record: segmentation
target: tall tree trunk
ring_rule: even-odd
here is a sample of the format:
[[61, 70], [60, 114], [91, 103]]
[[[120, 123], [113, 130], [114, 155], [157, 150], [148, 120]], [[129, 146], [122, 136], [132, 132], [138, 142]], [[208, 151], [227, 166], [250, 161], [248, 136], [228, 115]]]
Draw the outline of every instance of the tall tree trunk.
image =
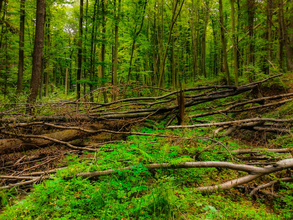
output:
[[284, 13], [283, 6], [283, 0], [279, 0], [279, 17], [282, 33], [282, 40], [285, 47], [287, 60], [287, 69], [288, 71], [292, 71], [293, 69], [293, 51], [292, 51], [290, 43], [293, 43], [293, 42], [290, 42], [290, 38], [288, 36], [287, 28], [288, 28], [285, 23]]
[[155, 11], [154, 12], [154, 22], [153, 27], [152, 44], [152, 49], [153, 67], [153, 72], [152, 81], [152, 85], [157, 85], [157, 81], [158, 65], [158, 44], [156, 35], [157, 29], [157, 21]]
[[50, 15], [51, 17], [50, 11], [50, 7], [48, 7], [48, 12], [50, 13], [46, 13], [46, 21], [47, 19], [46, 28], [46, 33], [47, 31], [46, 40], [46, 51], [47, 53], [45, 61], [45, 72], [45, 96], [48, 97], [49, 95], [49, 83], [50, 65], [50, 61], [49, 57], [51, 41], [50, 28]]
[[[267, 47], [268, 54], [268, 60], [271, 61], [272, 61], [272, 27], [273, 11], [273, 0], [268, 0], [267, 7], [267, 28], [268, 34], [267, 32], [268, 48]], [[270, 65], [268, 65], [268, 73], [270, 73], [271, 67], [270, 69]]]
[[177, 13], [178, 14], [176, 14], [178, 3], [179, 5], [179, 0], [173, 0], [176, 1], [175, 6], [173, 11], [172, 16], [171, 22], [169, 30], [168, 39], [166, 45], [166, 46], [162, 60], [160, 64], [160, 70], [159, 68], [160, 73], [159, 80], [159, 87], [163, 87], [164, 85], [164, 78], [165, 62], [166, 60], [169, 47], [169, 46], [171, 39], [173, 28], [180, 13], [182, 9], [183, 3], [184, 5], [184, 0], [182, 0], [181, 4]]
[[[130, 77], [132, 66], [133, 57], [136, 44], [137, 37], [138, 37], [143, 27], [145, 15], [145, 11], [147, 4], [147, 0], [145, 0], [143, 11], [142, 18], [139, 30], [135, 33], [133, 40], [131, 51], [131, 54], [129, 63], [129, 67], [127, 81], [128, 82], [130, 81]], [[135, 31], [137, 27], [137, 23], [135, 26]]]
[[[100, 77], [102, 81], [101, 86], [104, 87], [105, 83], [105, 63], [106, 47], [106, 43], [105, 45], [106, 39], [106, 8], [105, 3], [103, 0], [101, 5], [102, 7], [102, 33], [103, 43], [102, 43], [100, 56], [102, 64], [101, 66], [101, 70]], [[107, 93], [105, 92], [107, 91], [103, 92], [104, 100], [105, 104], [106, 103], [108, 102], [107, 97]]]
[[[96, 33], [97, 25], [95, 21], [96, 21], [98, 0], [95, 0], [93, 16], [92, 24], [93, 23], [92, 27], [91, 36], [91, 50], [90, 55], [91, 53], [90, 60], [90, 81], [91, 79], [90, 87], [91, 92], [94, 88], [94, 82], [93, 82], [95, 75], [95, 54], [96, 44], [94, 44], [94, 42], [96, 38]], [[92, 102], [94, 101], [94, 97], [92, 93], [91, 93], [90, 97], [90, 101]]]
[[[255, 0], [248, 0], [247, 2], [248, 20], [249, 37], [248, 54], [248, 65], [253, 66], [254, 64], [254, 42], [253, 38], [254, 34], [254, 27], [253, 29], [254, 24], [254, 20]], [[252, 80], [252, 76], [251, 75], [250, 80]]]
[[228, 85], [232, 84], [231, 83], [230, 77], [228, 64], [227, 57], [226, 43], [225, 34], [224, 26], [223, 15], [223, 11], [222, 0], [219, 0], [219, 10], [220, 16], [221, 34], [222, 51], [223, 55], [223, 65], [225, 70], [227, 82]]
[[[114, 54], [113, 73], [112, 80], [112, 84], [114, 87], [117, 86], [117, 78], [118, 60], [118, 51], [119, 41], [118, 37], [119, 25], [118, 27], [119, 21], [119, 16], [121, 8], [121, 0], [118, 1], [118, 10], [117, 7], [117, 0], [115, 0], [114, 4], [115, 8], [116, 15], [115, 18], [115, 39]], [[113, 99], [115, 102], [117, 99], [117, 95], [114, 90]]]
[[[87, 57], [87, 46], [86, 48], [87, 41], [88, 25], [88, 4], [89, 4], [88, 0], [86, 0], [86, 7], [85, 12], [86, 10], [85, 19], [85, 35], [84, 33], [85, 38], [85, 42], [83, 50], [83, 53], [86, 55], [84, 56], [83, 57], [83, 62], [86, 63]], [[83, 68], [83, 78], [87, 80], [88, 68]], [[83, 83], [83, 93], [85, 97], [86, 93], [87, 83], [85, 83], [87, 82]]]
[[201, 69], [202, 73], [206, 79], [207, 76], [206, 73], [206, 34], [208, 22], [209, 15], [209, 11], [207, 9], [203, 9], [205, 10], [204, 21], [204, 28], [202, 36], [201, 53]]
[[213, 59], [213, 74], [214, 76], [218, 76], [218, 43], [217, 38], [218, 34], [217, 33], [217, 29], [215, 23], [215, 19], [211, 19], [212, 23], [213, 35], [213, 52], [214, 50]]
[[235, 24], [235, 10], [234, 3], [235, 5], [235, 0], [230, 0], [231, 6], [231, 17], [232, 27], [232, 31], [233, 47], [233, 56], [234, 70], [235, 82], [235, 86], [237, 86], [239, 85], [238, 80], [238, 58], [237, 53], [238, 47], [238, 43], [236, 35]]
[[68, 68], [66, 68], [65, 79], [65, 96], [69, 95], [68, 94]]
[[[19, 56], [18, 67], [18, 71], [17, 90], [17, 94], [19, 94], [22, 92], [23, 84], [23, 79], [24, 61], [24, 42], [25, 24], [25, 0], [21, 0], [20, 5], [20, 23], [19, 42]], [[2, 1], [1, 4], [2, 6]]]
[[194, 83], [195, 81], [196, 76], [198, 76], [197, 50], [198, 44], [197, 46], [198, 34], [198, 10], [195, 6], [194, 0], [192, 0], [191, 17], [192, 15], [190, 24], [192, 41], [192, 69], [193, 77], [192, 75], [193, 81]]
[[171, 59], [172, 65], [171, 63], [172, 73], [172, 86], [173, 88], [177, 88], [178, 84], [177, 86], [176, 80], [177, 76], [175, 75], [177, 75], [176, 70], [176, 66], [175, 51], [176, 51], [175, 44], [175, 38], [176, 37], [172, 36], [172, 55]]
[[82, 70], [82, 45], [83, 27], [83, 0], [80, 0], [80, 7], [79, 24], [79, 32], [78, 49], [78, 59], [77, 76], [77, 99], [81, 98], [80, 97], [80, 93], [81, 93], [80, 89], [80, 85], [81, 85], [79, 81], [81, 80]]
[[278, 31], [279, 44], [278, 47], [278, 54], [279, 68], [282, 69], [283, 69], [283, 46], [284, 48], [283, 41], [283, 36], [282, 32], [283, 32], [282, 28], [281, 19], [280, 20], [281, 14], [280, 16], [281, 11], [279, 9], [278, 12], [278, 24], [279, 22]]
[[[33, 59], [32, 74], [30, 86], [30, 92], [31, 92], [28, 98], [28, 103], [35, 103], [38, 93], [40, 78], [40, 74], [42, 66], [43, 47], [44, 39], [44, 34], [45, 12], [45, 0], [37, 0], [36, 22], [35, 41], [34, 46]], [[27, 113], [31, 112], [31, 108], [27, 108]]]

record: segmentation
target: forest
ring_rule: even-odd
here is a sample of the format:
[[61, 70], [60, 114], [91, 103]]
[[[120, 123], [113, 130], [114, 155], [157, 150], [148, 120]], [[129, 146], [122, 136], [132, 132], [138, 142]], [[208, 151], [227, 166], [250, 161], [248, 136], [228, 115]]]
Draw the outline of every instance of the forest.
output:
[[0, 219], [293, 219], [293, 213], [293, 135], [293, 0], [106, 0], [0, 0]]

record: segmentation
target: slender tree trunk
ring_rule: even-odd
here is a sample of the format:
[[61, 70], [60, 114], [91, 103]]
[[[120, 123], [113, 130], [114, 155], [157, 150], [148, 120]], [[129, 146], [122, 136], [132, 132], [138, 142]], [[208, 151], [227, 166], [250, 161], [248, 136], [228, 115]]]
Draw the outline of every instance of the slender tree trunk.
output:
[[51, 16], [50, 12], [50, 8], [48, 6], [49, 13], [46, 13], [47, 17], [46, 32], [47, 30], [46, 41], [46, 50], [47, 54], [46, 58], [46, 62], [44, 63], [47, 65], [43, 67], [46, 67], [45, 72], [45, 96], [48, 97], [49, 95], [49, 82], [50, 66], [50, 62], [49, 55], [50, 49], [49, 49], [51, 44], [50, 27], [50, 16]]
[[279, 9], [278, 11], [278, 21], [279, 25], [278, 30], [278, 37], [279, 39], [278, 52], [279, 68], [282, 69], [283, 69], [283, 46], [284, 48], [283, 41], [283, 36], [282, 31], [283, 33], [281, 21], [280, 16], [281, 18], [281, 13]]
[[[268, 48], [267, 47], [268, 54], [268, 60], [271, 61], [272, 61], [272, 26], [273, 10], [273, 0], [268, 0], [267, 11], [267, 28], [268, 34], [267, 32]], [[270, 65], [268, 65], [268, 73], [270, 73], [271, 67], [270, 69]]]
[[[83, 62], [86, 63], [87, 61], [87, 49], [86, 45], [87, 41], [88, 25], [88, 4], [89, 4], [88, 0], [86, 0], [86, 7], [85, 12], [86, 10], [85, 19], [85, 32], [84, 36], [85, 40], [83, 51], [83, 53], [86, 55], [84, 56], [83, 57]], [[87, 80], [88, 68], [83, 68], [83, 78]], [[85, 83], [87, 82], [83, 83], [83, 93], [85, 97], [86, 93], [87, 83]]]
[[[106, 39], [106, 8], [105, 3], [106, 2], [102, 1], [102, 34], [103, 42], [101, 48], [101, 52], [100, 56], [102, 64], [101, 67], [101, 73], [100, 75], [102, 82], [101, 84], [103, 88], [105, 84], [104, 79], [105, 81], [105, 63], [106, 47], [106, 43], [105, 45]], [[103, 92], [104, 100], [105, 104], [106, 103], [108, 102], [107, 98], [107, 94], [106, 92], [107, 91]]]
[[42, 58], [42, 63], [40, 76], [39, 91], [39, 98], [41, 101], [42, 97], [43, 93], [42, 94], [44, 79], [44, 63], [45, 65], [44, 59], [44, 55]]
[[[142, 19], [139, 30], [135, 33], [135, 37], [134, 35], [131, 51], [131, 54], [129, 63], [129, 67], [127, 81], [128, 82], [130, 81], [130, 77], [132, 66], [133, 57], [136, 44], [137, 37], [138, 37], [143, 27], [145, 15], [145, 11], [147, 4], [147, 0], [145, 0], [144, 6], [143, 10]], [[137, 26], [136, 24], [135, 29], [136, 31]]]
[[[35, 41], [34, 46], [33, 59], [32, 74], [30, 86], [30, 90], [31, 92], [28, 98], [28, 103], [35, 103], [38, 93], [39, 86], [40, 80], [40, 74], [42, 66], [43, 47], [44, 39], [44, 34], [45, 12], [45, 0], [37, 0], [36, 22]], [[31, 113], [31, 109], [27, 107], [27, 113]]]
[[[94, 88], [94, 83], [93, 81], [95, 77], [95, 64], [94, 66], [95, 60], [95, 50], [96, 46], [94, 43], [94, 42], [96, 38], [96, 32], [97, 26], [96, 21], [98, 0], [95, 0], [93, 16], [92, 24], [91, 37], [91, 50], [90, 55], [91, 53], [90, 60], [90, 81], [91, 79], [90, 88], [91, 92]], [[90, 101], [92, 102], [94, 101], [94, 97], [92, 93], [91, 93], [90, 97]]]
[[0, 0], [0, 14], [2, 11], [2, 9], [3, 5], [2, 7], [4, 0]]
[[[20, 5], [20, 23], [19, 42], [19, 56], [18, 67], [18, 71], [17, 90], [17, 94], [19, 94], [22, 92], [23, 84], [23, 79], [24, 61], [24, 42], [25, 24], [25, 0], [21, 0]], [[1, 2], [0, 6], [1, 8], [2, 6], [2, 2]]]
[[282, 40], [285, 47], [287, 60], [287, 69], [288, 71], [292, 71], [293, 69], [293, 53], [291, 48], [290, 43], [293, 43], [293, 42], [290, 42], [290, 37], [289, 39], [287, 30], [288, 28], [285, 23], [284, 13], [283, 6], [283, 0], [279, 0], [279, 16], [282, 33]]
[[213, 75], [216, 76], [218, 75], [218, 66], [217, 68], [218, 62], [218, 50], [217, 31], [215, 23], [215, 20], [213, 19], [211, 19], [212, 23], [213, 35], [213, 48], [214, 52], [213, 57]]
[[67, 97], [68, 93], [68, 68], [66, 68], [65, 79], [65, 94]]
[[204, 28], [202, 36], [201, 53], [201, 69], [202, 73], [206, 79], [207, 76], [206, 71], [206, 35], [207, 27], [208, 23], [209, 13], [207, 9], [203, 9], [205, 10], [204, 23]]
[[198, 44], [197, 46], [198, 34], [198, 10], [195, 6], [194, 0], [192, 0], [191, 16], [191, 23], [190, 21], [191, 27], [192, 47], [192, 69], [193, 77], [192, 75], [193, 81], [194, 83], [195, 81], [196, 76], [198, 76], [197, 50]]
[[79, 24], [79, 32], [78, 49], [78, 59], [77, 76], [77, 99], [81, 98], [80, 97], [80, 93], [81, 93], [80, 89], [81, 85], [79, 81], [81, 80], [82, 70], [82, 45], [83, 27], [83, 0], [80, 0], [80, 7]]
[[220, 16], [221, 34], [222, 51], [223, 55], [223, 65], [225, 70], [227, 82], [228, 85], [232, 84], [231, 83], [230, 77], [228, 64], [227, 57], [226, 43], [224, 27], [223, 15], [223, 11], [222, 0], [219, 0], [219, 10]]
[[254, 27], [253, 29], [254, 24], [254, 20], [255, 0], [248, 0], [247, 3], [248, 17], [248, 21], [249, 37], [248, 54], [248, 65], [254, 66], [254, 42], [253, 38], [254, 34]]
[[163, 87], [164, 85], [164, 76], [165, 62], [166, 60], [169, 47], [169, 46], [171, 39], [173, 28], [180, 13], [182, 9], [183, 3], [184, 5], [184, 0], [182, 0], [182, 1], [177, 14], [176, 14], [178, 3], [179, 5], [179, 0], [176, 0], [175, 6], [172, 15], [171, 23], [170, 25], [168, 38], [162, 61], [160, 64], [160, 70], [159, 68], [160, 73], [159, 82], [159, 87]]
[[[114, 87], [117, 86], [117, 78], [118, 60], [118, 49], [119, 43], [118, 39], [119, 23], [119, 17], [121, 6], [121, 0], [118, 1], [118, 10], [117, 7], [117, 0], [115, 0], [114, 4], [116, 13], [115, 20], [115, 38], [114, 55], [113, 73], [112, 80], [112, 84]], [[113, 98], [113, 100], [116, 101], [117, 99], [117, 95], [114, 91]]]
[[158, 65], [158, 44], [156, 35], [157, 29], [157, 21], [155, 11], [154, 14], [154, 21], [153, 28], [152, 45], [152, 49], [153, 67], [153, 72], [152, 81], [152, 85], [157, 85], [157, 81]]
[[237, 57], [238, 44], [236, 35], [235, 24], [235, 10], [234, 3], [235, 5], [235, 0], [230, 0], [231, 6], [231, 17], [232, 27], [232, 31], [233, 47], [233, 56], [234, 70], [235, 82], [235, 86], [237, 86], [239, 85], [238, 80], [238, 55]]

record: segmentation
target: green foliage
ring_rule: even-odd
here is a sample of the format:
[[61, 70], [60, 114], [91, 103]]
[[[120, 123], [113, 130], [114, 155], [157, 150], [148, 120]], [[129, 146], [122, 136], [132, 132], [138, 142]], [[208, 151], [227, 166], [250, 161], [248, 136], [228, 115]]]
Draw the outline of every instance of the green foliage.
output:
[[[218, 183], [224, 180], [239, 177], [237, 172], [226, 170], [218, 170], [214, 168], [196, 169], [167, 169], [149, 170], [145, 168], [143, 164], [166, 162], [175, 165], [181, 162], [193, 161], [192, 156], [198, 152], [212, 145], [212, 141], [199, 138], [193, 141], [183, 141], [175, 142], [158, 137], [140, 136], [133, 135], [128, 137], [129, 141], [124, 143], [110, 144], [104, 147], [115, 148], [113, 152], [86, 153], [83, 158], [94, 158], [94, 160], [81, 160], [78, 155], [70, 154], [62, 163], [68, 165], [67, 169], [58, 171], [56, 176], [39, 185], [35, 185], [33, 192], [28, 194], [25, 199], [17, 201], [13, 204], [7, 202], [10, 196], [9, 191], [2, 191], [2, 205], [7, 207], [0, 219], [110, 219], [178, 219], [182, 218], [195, 219], [273, 219], [277, 216], [266, 212], [264, 206], [258, 203], [258, 207], [251, 201], [235, 190], [227, 194], [216, 193], [203, 195], [197, 192], [195, 188], [199, 186], [204, 186]], [[218, 148], [220, 153], [215, 153], [214, 149], [202, 153], [200, 160], [213, 161], [230, 160], [230, 154], [220, 144]], [[118, 170], [116, 174], [90, 179], [75, 178], [75, 174], [83, 172], [107, 170], [108, 169]], [[186, 137], [192, 137], [203, 134], [203, 130], [183, 130], [165, 131], [165, 133], [180, 135]], [[224, 137], [217, 139], [229, 147], [229, 150], [238, 149], [240, 145]], [[141, 132], [154, 133], [162, 133], [162, 125], [156, 125], [156, 129], [142, 128]], [[282, 213], [277, 206], [281, 216], [287, 216], [291, 206], [287, 205]], [[282, 198], [282, 203], [286, 204], [292, 198], [284, 192], [287, 196]], [[131, 166], [131, 170], [120, 170], [120, 168]]]
[[279, 214], [282, 219], [292, 219], [293, 217], [293, 211], [292, 213], [293, 207], [293, 193], [292, 195], [293, 189], [293, 184], [291, 183], [281, 182], [281, 186], [282, 188], [281, 192], [281, 196], [275, 200], [274, 206], [277, 212], [281, 213]]

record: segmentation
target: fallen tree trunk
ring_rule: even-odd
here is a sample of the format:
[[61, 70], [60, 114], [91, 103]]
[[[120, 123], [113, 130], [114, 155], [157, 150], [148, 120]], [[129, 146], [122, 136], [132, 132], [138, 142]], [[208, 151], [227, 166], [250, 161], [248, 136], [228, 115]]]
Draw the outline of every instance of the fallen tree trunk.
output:
[[[0, 155], [2, 154], [16, 152], [23, 151], [40, 147], [46, 146], [57, 142], [54, 141], [49, 139], [44, 139], [29, 137], [23, 137], [23, 139], [16, 138], [6, 139], [0, 139]], [[65, 142], [71, 141], [85, 136], [85, 133], [77, 130], [65, 130], [57, 132], [50, 134], [45, 134], [44, 136], [48, 138], [55, 139]], [[17, 136], [19, 135], [14, 135]]]
[[[227, 190], [239, 185], [245, 184], [262, 176], [289, 168], [293, 168], [293, 159], [286, 159], [278, 162], [272, 165], [267, 166], [262, 168], [249, 165], [229, 163], [230, 162], [219, 162], [215, 161], [203, 162], [185, 162], [177, 164], [161, 163], [157, 163], [145, 165], [138, 165], [144, 167], [148, 169], [160, 169], [165, 168], [169, 169], [190, 168], [205, 168], [210, 167], [223, 168], [235, 170], [240, 171], [247, 172], [249, 175], [234, 180], [230, 180], [224, 183], [213, 186], [198, 187], [197, 190], [203, 192], [210, 191]], [[129, 166], [124, 168], [116, 169], [111, 169], [102, 171], [98, 171], [81, 173], [76, 174], [75, 176], [80, 177], [87, 178], [115, 174], [122, 171], [135, 170], [137, 166]], [[0, 176], [0, 178], [21, 179], [30, 180], [23, 183], [24, 184], [32, 183], [38, 180], [42, 179], [46, 179], [54, 176], [55, 175], [41, 176], [35, 176], [34, 173], [21, 176]], [[17, 184], [11, 184], [11, 185], [0, 187], [0, 189], [5, 189], [10, 188], [15, 186]], [[52, 173], [49, 170], [48, 173]], [[18, 185], [22, 185], [19, 182]]]
[[204, 124], [185, 125], [172, 126], [166, 127], [171, 129], [180, 128], [188, 128], [205, 127], [219, 126], [232, 125], [245, 125], [245, 123], [254, 122], [271, 122], [284, 123], [288, 123], [293, 122], [293, 119], [283, 119], [265, 118], [252, 118], [248, 119], [238, 120], [232, 121], [220, 122]]

